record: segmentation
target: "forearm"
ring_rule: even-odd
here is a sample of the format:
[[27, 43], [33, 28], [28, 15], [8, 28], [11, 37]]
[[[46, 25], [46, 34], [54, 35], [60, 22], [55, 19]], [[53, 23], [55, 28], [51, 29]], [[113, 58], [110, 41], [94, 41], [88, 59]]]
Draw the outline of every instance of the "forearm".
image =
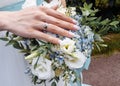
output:
[[5, 30], [6, 24], [5, 22], [6, 18], [5, 19], [6, 12], [0, 12], [0, 31]]
[[5, 30], [7, 30], [8, 22], [11, 18], [11, 16], [10, 16], [12, 12], [2, 11], [0, 13], [0, 31]]

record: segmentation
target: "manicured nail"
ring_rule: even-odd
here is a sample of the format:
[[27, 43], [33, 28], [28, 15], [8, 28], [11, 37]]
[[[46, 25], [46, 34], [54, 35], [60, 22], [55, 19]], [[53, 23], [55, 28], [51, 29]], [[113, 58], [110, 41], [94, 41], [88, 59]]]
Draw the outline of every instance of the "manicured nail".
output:
[[79, 22], [73, 19], [73, 23], [76, 24]]
[[60, 45], [62, 42], [63, 41], [59, 39], [58, 41]]
[[75, 25], [74, 24], [74, 28], [77, 30], [81, 29], [80, 28], [79, 26]]
[[75, 34], [71, 32], [69, 32], [70, 36], [71, 37], [75, 37]]

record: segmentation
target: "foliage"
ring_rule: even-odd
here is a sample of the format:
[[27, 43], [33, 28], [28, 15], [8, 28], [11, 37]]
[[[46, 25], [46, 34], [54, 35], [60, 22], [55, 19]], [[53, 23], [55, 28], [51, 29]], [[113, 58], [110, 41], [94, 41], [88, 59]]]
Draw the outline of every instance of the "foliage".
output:
[[102, 8], [102, 7], [106, 8], [107, 7], [111, 7], [109, 6], [114, 7], [120, 7], [120, 0], [66, 0], [66, 1], [69, 6], [74, 6], [72, 5], [77, 6], [75, 5], [79, 6], [83, 5], [82, 4], [86, 2], [89, 3], [93, 3], [94, 5], [94, 6]]
[[82, 25], [86, 25], [91, 27], [95, 34], [95, 40], [94, 44], [96, 47], [94, 48], [98, 47], [97, 48], [100, 52], [100, 47], [107, 47], [104, 43], [103, 45], [104, 40], [100, 37], [104, 37], [104, 35], [108, 34], [109, 31], [119, 31], [120, 29], [119, 24], [120, 26], [120, 22], [117, 20], [111, 20], [107, 18], [108, 19], [102, 20], [101, 17], [96, 17], [95, 15], [98, 11], [98, 9], [94, 9], [94, 10], [90, 8], [92, 8], [92, 4], [87, 5], [86, 3], [82, 6], [84, 7], [80, 7], [80, 8], [82, 12], [82, 16], [81, 23]]
[[120, 52], [120, 34], [109, 34], [104, 37], [105, 43], [109, 46], [107, 47], [102, 47], [100, 52], [97, 51], [99, 50], [96, 50], [96, 47], [93, 51], [93, 54], [91, 55], [96, 55], [105, 54], [110, 55], [115, 52]]

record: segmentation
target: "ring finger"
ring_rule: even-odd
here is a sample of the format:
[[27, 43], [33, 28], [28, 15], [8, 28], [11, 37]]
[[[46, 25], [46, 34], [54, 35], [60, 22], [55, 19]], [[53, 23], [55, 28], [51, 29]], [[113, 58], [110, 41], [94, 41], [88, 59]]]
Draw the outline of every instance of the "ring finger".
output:
[[74, 36], [74, 34], [70, 32], [59, 27], [52, 24], [48, 24], [44, 22], [40, 22], [36, 24], [33, 26], [33, 27], [39, 30], [43, 30], [54, 33], [54, 34], [58, 34], [62, 36], [70, 37], [70, 38]]

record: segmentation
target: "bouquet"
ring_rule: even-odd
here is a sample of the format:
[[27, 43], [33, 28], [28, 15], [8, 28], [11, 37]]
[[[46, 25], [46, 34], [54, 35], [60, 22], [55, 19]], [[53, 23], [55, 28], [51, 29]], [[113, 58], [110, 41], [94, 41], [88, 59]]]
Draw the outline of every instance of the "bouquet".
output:
[[[58, 10], [58, 11], [63, 13], [77, 20], [78, 21], [77, 25], [79, 26], [79, 30], [75, 31], [69, 31], [75, 34], [75, 37], [73, 38], [69, 38], [53, 34], [49, 32], [46, 32], [46, 33], [59, 38], [63, 41], [60, 42], [60, 45], [55, 45], [51, 43], [40, 40], [34, 39], [27, 39], [13, 34], [8, 32], [6, 34], [6, 39], [10, 41], [6, 44], [9, 45], [13, 45], [15, 48], [20, 49], [21, 52], [25, 54], [25, 60], [27, 60], [29, 64], [28, 68], [26, 69], [26, 73], [30, 75], [34, 84], [41, 84], [42, 86], [46, 86], [47, 81], [48, 82], [52, 85], [50, 86], [58, 86], [57, 84], [61, 82], [61, 81], [63, 82], [63, 86], [82, 86], [82, 70], [87, 68], [90, 62], [91, 52], [93, 47], [92, 44], [94, 41], [94, 33], [90, 27], [86, 25], [81, 25], [82, 17], [81, 15], [79, 15], [75, 12], [75, 8], [71, 7], [65, 8], [64, 9], [61, 5]], [[83, 11], [83, 17], [84, 15], [86, 16], [90, 15], [90, 12], [85, 10]], [[45, 2], [42, 4], [48, 7], [51, 5]], [[26, 6], [28, 5], [24, 5], [24, 7]], [[50, 3], [54, 4], [53, 2]]]
[[[81, 86], [82, 81], [81, 76], [82, 69], [84, 68], [86, 60], [89, 58], [90, 58], [92, 47], [92, 43], [94, 40], [93, 35], [94, 37], [94, 34], [89, 26], [81, 25], [79, 21], [81, 21], [81, 17], [80, 15], [76, 15], [75, 8], [63, 8], [62, 6], [60, 7], [59, 7], [58, 11], [63, 13], [77, 20], [78, 22], [77, 26], [78, 25], [80, 27], [78, 31], [72, 31], [75, 35], [75, 37], [73, 38], [69, 38], [61, 36], [46, 32], [48, 34], [50, 34], [61, 39], [62, 40], [60, 44], [61, 45], [55, 45], [50, 43], [35, 39], [28, 39], [24, 41], [26, 45], [30, 50], [30, 52], [25, 58], [28, 62], [29, 60], [29, 72], [31, 73], [34, 84], [46, 84], [46, 82], [50, 82], [51, 84], [51, 86], [55, 86], [62, 80], [64, 84], [64, 86]], [[45, 2], [42, 4], [48, 7], [51, 5]], [[54, 3], [52, 2], [51, 2], [52, 4]], [[70, 84], [71, 83], [73, 84]]]

